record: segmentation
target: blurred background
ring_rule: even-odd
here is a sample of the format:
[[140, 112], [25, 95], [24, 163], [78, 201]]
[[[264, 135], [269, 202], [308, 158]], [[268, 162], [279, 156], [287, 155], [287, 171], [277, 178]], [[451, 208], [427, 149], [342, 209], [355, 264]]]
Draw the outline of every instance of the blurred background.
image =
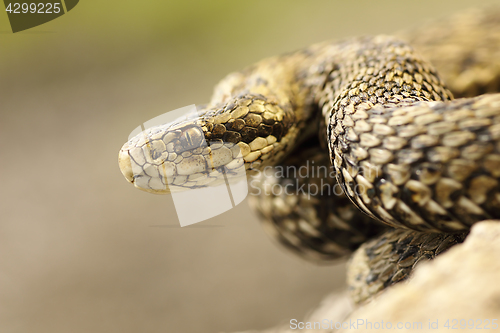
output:
[[118, 151], [132, 130], [145, 121], [167, 111], [208, 101], [214, 85], [227, 74], [268, 56], [290, 51], [324, 40], [357, 35], [387, 33], [417, 27], [424, 22], [476, 6], [492, 4], [497, 1], [448, 0], [442, 1], [287, 1], [242, 0], [188, 1], [82, 1], [68, 14], [36, 28], [12, 34], [5, 11], [0, 14], [0, 170], [2, 177], [0, 196], [0, 333], [111, 332], [225, 332], [261, 329], [301, 318], [328, 293], [344, 288], [344, 263], [323, 267], [311, 265], [283, 251], [264, 234], [256, 217], [245, 202], [229, 212], [190, 227], [180, 229], [171, 196], [158, 196], [139, 191], [127, 182], [118, 169], [117, 159]]

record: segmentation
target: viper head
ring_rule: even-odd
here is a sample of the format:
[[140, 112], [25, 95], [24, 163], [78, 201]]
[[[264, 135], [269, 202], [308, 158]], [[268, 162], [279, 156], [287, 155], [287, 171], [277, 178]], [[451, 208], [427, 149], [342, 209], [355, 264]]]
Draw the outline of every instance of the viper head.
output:
[[202, 111], [196, 116], [188, 115], [169, 123], [151, 127], [137, 134], [124, 144], [119, 153], [119, 165], [122, 173], [126, 179], [139, 189], [149, 192], [161, 194], [222, 184], [228, 176], [232, 178], [244, 176], [244, 163], [239, 144], [214, 138], [207, 120], [212, 118], [207, 111]]
[[241, 95], [222, 105], [189, 113], [174, 121], [148, 128], [130, 139], [121, 149], [119, 155], [119, 165], [126, 179], [140, 189], [155, 193], [167, 193], [187, 189], [218, 185], [228, 180], [241, 179], [246, 170], [255, 170], [275, 163], [284, 157], [286, 148], [290, 146], [293, 140], [287, 134], [295, 137], [295, 132], [288, 133], [292, 116], [274, 102], [270, 102], [263, 96]]

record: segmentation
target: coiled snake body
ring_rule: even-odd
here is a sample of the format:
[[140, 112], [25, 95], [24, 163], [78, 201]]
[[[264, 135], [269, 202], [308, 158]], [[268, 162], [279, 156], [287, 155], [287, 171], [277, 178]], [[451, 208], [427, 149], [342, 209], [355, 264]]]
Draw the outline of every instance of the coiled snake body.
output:
[[[500, 94], [490, 94], [453, 100], [452, 94], [433, 66], [437, 66], [444, 79], [458, 97], [498, 91], [500, 87], [500, 12], [491, 10], [471, 12], [397, 37], [384, 36], [366, 37], [317, 44], [296, 52], [264, 60], [240, 72], [228, 75], [217, 87], [211, 101], [199, 115], [149, 129], [125, 144], [120, 152], [119, 163], [124, 176], [137, 187], [153, 193], [162, 193], [219, 184], [242, 164], [252, 178], [251, 202], [263, 219], [266, 230], [283, 244], [305, 258], [317, 261], [326, 261], [346, 256], [354, 251], [348, 274], [349, 286], [356, 301], [363, 301], [389, 285], [405, 279], [420, 261], [429, 259], [464, 240], [471, 225], [484, 219], [500, 218]], [[331, 172], [300, 177], [295, 174], [281, 174], [258, 171], [277, 165], [288, 169], [304, 166], [330, 168]], [[304, 192], [297, 190], [311, 184], [330, 191]], [[269, 191], [276, 183], [288, 189], [286, 193]], [[330, 190], [342, 186], [343, 194]]]

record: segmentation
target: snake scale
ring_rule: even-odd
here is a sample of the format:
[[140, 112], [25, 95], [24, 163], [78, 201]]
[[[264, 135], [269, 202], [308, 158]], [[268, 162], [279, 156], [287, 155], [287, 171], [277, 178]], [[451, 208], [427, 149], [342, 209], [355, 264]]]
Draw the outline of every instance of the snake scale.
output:
[[[217, 85], [211, 100], [201, 111], [174, 122], [150, 128], [127, 142], [119, 152], [119, 165], [124, 176], [138, 188], [153, 193], [164, 193], [217, 185], [237, 177], [239, 168], [244, 167], [251, 184], [250, 202], [260, 215], [267, 232], [292, 251], [307, 259], [318, 262], [335, 260], [352, 254], [348, 270], [348, 284], [355, 302], [365, 301], [385, 288], [407, 278], [418, 263], [432, 258], [464, 240], [471, 225], [482, 220], [500, 217], [500, 94], [495, 94], [500, 88], [500, 11], [496, 9], [470, 11], [396, 36], [368, 36], [316, 44], [301, 50], [263, 60], [239, 72], [230, 74]], [[302, 168], [313, 172], [304, 177], [293, 172]], [[275, 192], [276, 186], [288, 191]]]

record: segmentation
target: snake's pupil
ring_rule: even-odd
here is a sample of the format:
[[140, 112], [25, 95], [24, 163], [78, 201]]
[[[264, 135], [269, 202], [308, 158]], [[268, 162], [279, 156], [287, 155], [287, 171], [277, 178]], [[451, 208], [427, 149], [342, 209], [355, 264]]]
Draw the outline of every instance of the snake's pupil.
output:
[[192, 142], [191, 136], [190, 136], [189, 132], [186, 132], [185, 134], [187, 143], [192, 146], [193, 143]]

